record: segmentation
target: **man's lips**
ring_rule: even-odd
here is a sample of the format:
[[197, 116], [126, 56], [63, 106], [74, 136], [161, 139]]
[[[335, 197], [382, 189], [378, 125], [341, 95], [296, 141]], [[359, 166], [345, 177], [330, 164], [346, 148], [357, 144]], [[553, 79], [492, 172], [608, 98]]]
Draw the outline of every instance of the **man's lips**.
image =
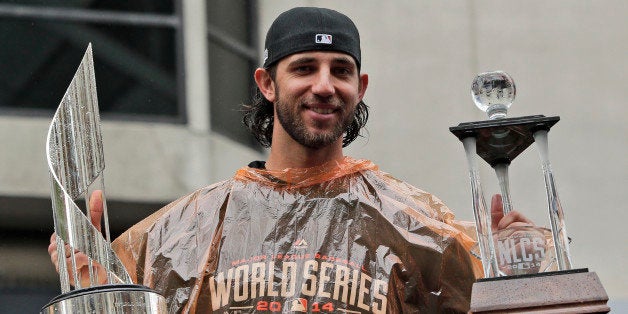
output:
[[331, 104], [314, 104], [310, 105], [305, 105], [305, 108], [319, 114], [331, 114], [340, 109], [340, 108]]
[[335, 111], [334, 109], [324, 108], [318, 108], [314, 107], [309, 109], [319, 114], [330, 114], [334, 112]]

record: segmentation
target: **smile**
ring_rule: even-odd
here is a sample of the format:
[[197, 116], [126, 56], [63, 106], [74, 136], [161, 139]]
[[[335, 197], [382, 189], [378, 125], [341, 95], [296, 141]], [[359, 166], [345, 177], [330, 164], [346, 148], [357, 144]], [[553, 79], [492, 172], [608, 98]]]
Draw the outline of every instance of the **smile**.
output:
[[311, 110], [319, 114], [330, 114], [334, 112], [335, 111], [334, 109], [326, 108], [308, 108]]

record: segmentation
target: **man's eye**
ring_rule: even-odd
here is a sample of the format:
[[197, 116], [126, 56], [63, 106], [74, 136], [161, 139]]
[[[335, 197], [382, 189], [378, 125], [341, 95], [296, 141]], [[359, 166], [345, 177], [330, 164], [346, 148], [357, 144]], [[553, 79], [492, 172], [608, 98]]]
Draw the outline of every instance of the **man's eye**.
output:
[[336, 74], [339, 75], [345, 75], [343, 76], [350, 75], [352, 73], [350, 69], [348, 68], [337, 68], [335, 71]]
[[300, 66], [295, 69], [296, 72], [304, 73], [309, 72], [311, 71], [311, 67], [309, 66]]

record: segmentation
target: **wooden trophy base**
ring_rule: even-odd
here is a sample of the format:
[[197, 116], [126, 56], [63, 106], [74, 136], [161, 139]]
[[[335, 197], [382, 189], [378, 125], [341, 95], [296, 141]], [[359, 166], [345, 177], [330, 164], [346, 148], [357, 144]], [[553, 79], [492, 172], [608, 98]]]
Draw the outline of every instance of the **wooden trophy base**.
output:
[[611, 309], [607, 305], [608, 297], [596, 273], [585, 268], [566, 271], [549, 272], [530, 275], [514, 276], [480, 279], [473, 285], [471, 301], [470, 313], [608, 313]]

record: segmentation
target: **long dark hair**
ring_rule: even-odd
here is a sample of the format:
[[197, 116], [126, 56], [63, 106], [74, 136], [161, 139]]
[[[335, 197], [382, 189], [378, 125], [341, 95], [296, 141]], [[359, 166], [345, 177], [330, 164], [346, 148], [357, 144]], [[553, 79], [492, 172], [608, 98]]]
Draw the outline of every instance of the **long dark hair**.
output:
[[[253, 93], [251, 103], [242, 105], [243, 118], [242, 121], [244, 124], [262, 146], [267, 148], [271, 146], [274, 120], [274, 107], [273, 103], [267, 100], [257, 86]], [[362, 100], [357, 105], [355, 111], [354, 118], [344, 133], [343, 142], [343, 147], [347, 146], [359, 136], [361, 136], [360, 131], [366, 124], [369, 116], [368, 107]], [[274, 81], [276, 73], [276, 66], [272, 66], [267, 69], [272, 80]]]

